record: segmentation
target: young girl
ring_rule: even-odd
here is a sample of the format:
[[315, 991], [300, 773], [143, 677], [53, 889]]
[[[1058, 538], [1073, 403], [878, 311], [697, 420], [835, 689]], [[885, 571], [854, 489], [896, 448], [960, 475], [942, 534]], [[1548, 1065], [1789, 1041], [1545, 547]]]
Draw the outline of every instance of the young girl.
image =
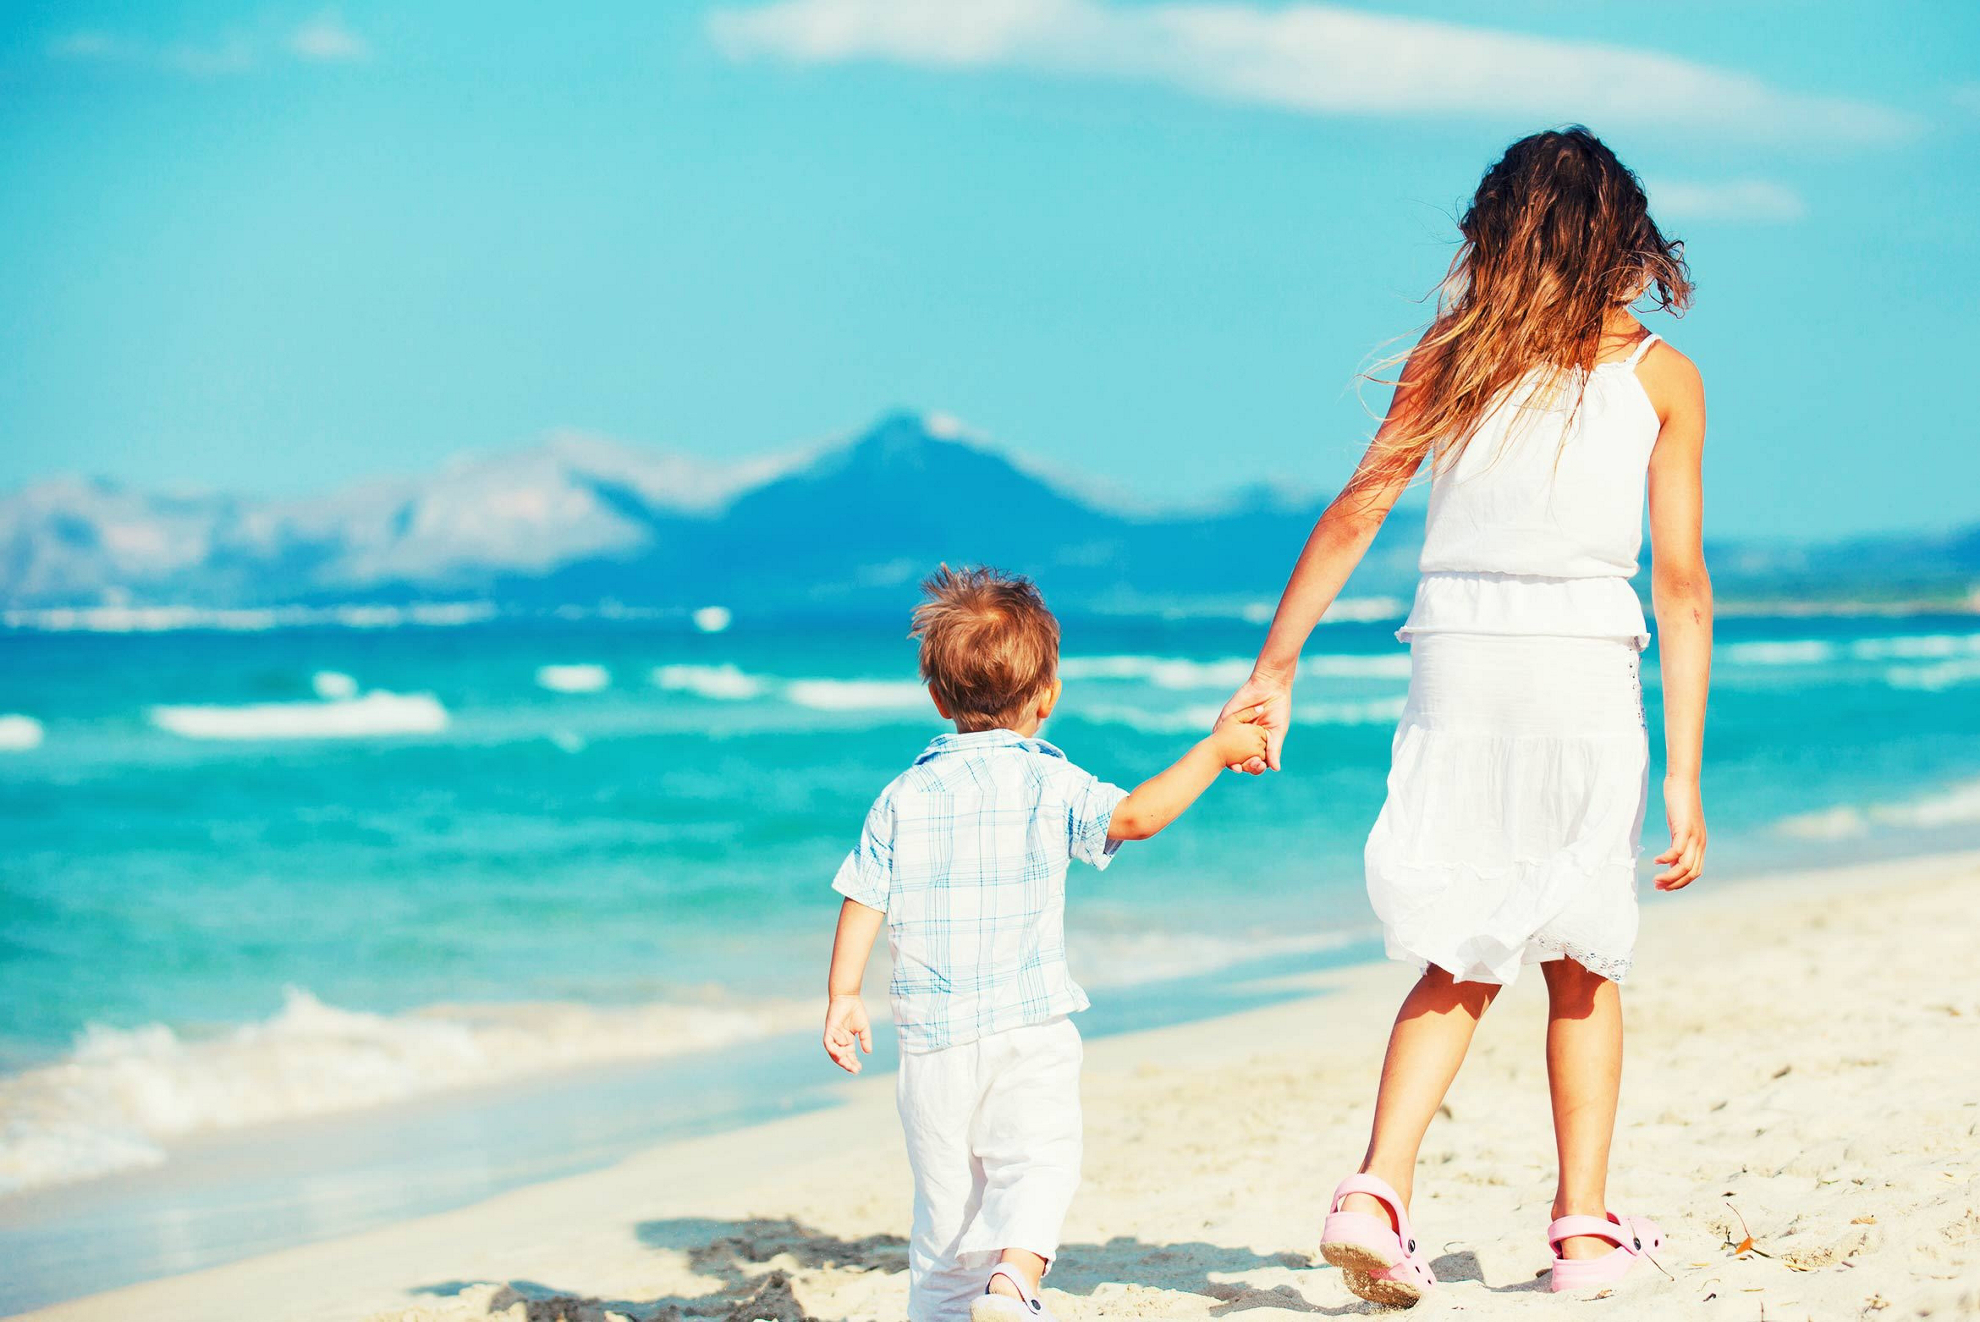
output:
[[1412, 648], [1410, 694], [1394, 742], [1386, 803], [1366, 845], [1367, 886], [1391, 955], [1423, 969], [1392, 1027], [1366, 1157], [1335, 1192], [1320, 1247], [1361, 1298], [1409, 1306], [1436, 1282], [1407, 1215], [1418, 1149], [1488, 1004], [1524, 963], [1541, 962], [1551, 1005], [1546, 1050], [1559, 1170], [1548, 1240], [1555, 1291], [1613, 1283], [1662, 1239], [1653, 1222], [1610, 1212], [1605, 1181], [1620, 1080], [1622, 1028], [1617, 984], [1629, 970], [1637, 925], [1635, 871], [1647, 794], [1648, 751], [1637, 665], [1649, 634], [1634, 590], [1647, 486], [1668, 757], [1663, 796], [1670, 838], [1656, 886], [1675, 891], [1699, 877], [1706, 841], [1699, 782], [1711, 639], [1711, 594], [1701, 547], [1702, 386], [1696, 368], [1631, 315], [1639, 300], [1681, 311], [1692, 292], [1680, 245], [1659, 233], [1637, 180], [1592, 133], [1577, 127], [1523, 138], [1487, 171], [1461, 223], [1463, 242], [1442, 287], [1438, 316], [1404, 363], [1388, 414], [1345, 490], [1320, 519], [1293, 572], [1252, 675], [1226, 711], [1273, 702], [1269, 752], [1242, 769], [1276, 771], [1298, 654], [1402, 492], [1426, 462], [1433, 475], [1419, 588], [1401, 636]]

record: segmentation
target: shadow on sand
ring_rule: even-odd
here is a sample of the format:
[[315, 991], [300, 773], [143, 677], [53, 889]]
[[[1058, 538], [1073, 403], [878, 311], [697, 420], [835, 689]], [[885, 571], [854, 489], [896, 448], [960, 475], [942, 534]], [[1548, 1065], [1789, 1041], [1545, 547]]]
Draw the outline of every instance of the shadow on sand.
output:
[[[714, 1290], [694, 1296], [667, 1296], [636, 1300], [603, 1298], [522, 1278], [505, 1283], [489, 1303], [489, 1314], [503, 1313], [522, 1303], [529, 1322], [606, 1322], [608, 1313], [642, 1322], [823, 1322], [804, 1312], [794, 1296], [785, 1267], [826, 1268], [896, 1274], [907, 1270], [907, 1241], [892, 1234], [846, 1240], [788, 1219], [727, 1220], [687, 1218], [643, 1222], [635, 1230], [646, 1247], [682, 1254], [697, 1274], [720, 1283]], [[1212, 1316], [1227, 1316], [1265, 1307], [1335, 1317], [1382, 1311], [1369, 1303], [1327, 1308], [1311, 1303], [1290, 1284], [1267, 1290], [1210, 1278], [1214, 1274], [1237, 1274], [1268, 1268], [1303, 1270], [1313, 1265], [1303, 1254], [1269, 1253], [1197, 1242], [1157, 1245], [1119, 1236], [1101, 1244], [1068, 1244], [1049, 1280], [1052, 1289], [1085, 1296], [1107, 1282], [1196, 1294], [1213, 1301]], [[419, 1294], [455, 1296], [474, 1283], [454, 1281], [420, 1287]]]

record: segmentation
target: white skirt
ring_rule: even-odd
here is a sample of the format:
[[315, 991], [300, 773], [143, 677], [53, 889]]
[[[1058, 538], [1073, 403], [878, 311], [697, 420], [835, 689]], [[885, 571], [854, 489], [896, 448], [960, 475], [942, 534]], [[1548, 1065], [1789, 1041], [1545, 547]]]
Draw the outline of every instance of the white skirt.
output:
[[1443, 968], [1459, 980], [1512, 983], [1522, 963], [1567, 957], [1617, 982], [1629, 971], [1637, 929], [1636, 866], [1647, 799], [1648, 750], [1635, 640], [1427, 633], [1411, 639], [1412, 673], [1408, 701], [1395, 737], [1386, 803], [1365, 847], [1367, 887], [1390, 957]]

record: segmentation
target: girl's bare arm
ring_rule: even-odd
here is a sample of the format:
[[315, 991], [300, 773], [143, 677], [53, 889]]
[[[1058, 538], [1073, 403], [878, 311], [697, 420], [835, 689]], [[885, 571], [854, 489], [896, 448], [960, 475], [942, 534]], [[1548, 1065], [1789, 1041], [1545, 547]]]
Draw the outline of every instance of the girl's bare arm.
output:
[[1664, 344], [1652, 352], [1639, 369], [1663, 424], [1649, 466], [1649, 506], [1652, 547], [1652, 585], [1662, 677], [1667, 770], [1663, 789], [1672, 843], [1656, 860], [1667, 867], [1655, 880], [1659, 889], [1676, 891], [1701, 875], [1707, 839], [1700, 784], [1713, 629], [1712, 591], [1702, 546], [1702, 452], [1706, 421], [1704, 392], [1700, 375], [1690, 361]]
[[1391, 471], [1373, 481], [1385, 434], [1406, 414], [1409, 390], [1420, 377], [1420, 350], [1405, 363], [1387, 416], [1357, 467], [1357, 476], [1327, 508], [1310, 534], [1296, 562], [1251, 675], [1220, 712], [1219, 721], [1239, 710], [1269, 701], [1266, 756], [1241, 763], [1241, 769], [1254, 774], [1280, 769], [1280, 753], [1291, 715], [1290, 691], [1303, 645], [1359, 563], [1397, 500], [1415, 475], [1415, 466]]

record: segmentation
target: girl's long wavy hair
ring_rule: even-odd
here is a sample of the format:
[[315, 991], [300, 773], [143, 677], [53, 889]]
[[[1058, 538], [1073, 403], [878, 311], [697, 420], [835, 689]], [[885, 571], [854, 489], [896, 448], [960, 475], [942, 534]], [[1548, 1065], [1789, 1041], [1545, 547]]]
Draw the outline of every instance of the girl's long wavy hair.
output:
[[1438, 314], [1414, 350], [1378, 365], [1377, 372], [1412, 365], [1397, 385], [1388, 426], [1350, 486], [1371, 493], [1418, 469], [1428, 454], [1440, 472], [1455, 463], [1488, 412], [1538, 369], [1537, 399], [1572, 398], [1572, 410], [1598, 357], [1609, 313], [1647, 298], [1653, 307], [1679, 313], [1690, 304], [1692, 285], [1681, 242], [1665, 238], [1651, 217], [1642, 185], [1605, 144], [1583, 126], [1571, 127], [1532, 134], [1512, 144], [1483, 177], [1460, 222], [1461, 245], [1438, 289]]

